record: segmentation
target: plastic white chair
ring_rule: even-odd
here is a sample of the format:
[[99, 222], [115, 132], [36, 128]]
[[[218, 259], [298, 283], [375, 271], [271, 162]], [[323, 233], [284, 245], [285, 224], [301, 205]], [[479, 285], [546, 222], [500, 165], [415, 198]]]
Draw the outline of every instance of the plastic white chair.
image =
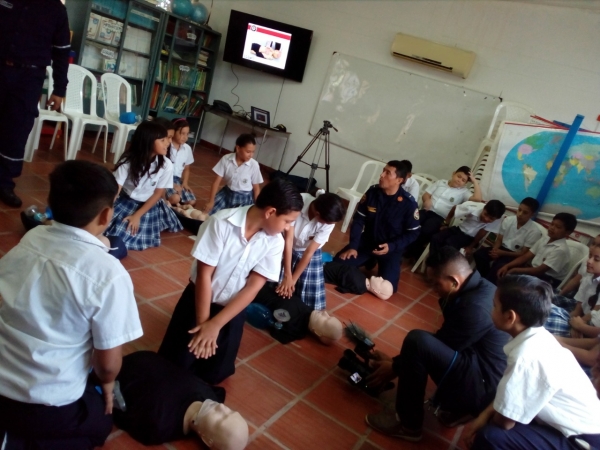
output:
[[[26, 145], [24, 158], [26, 162], [31, 162], [33, 157], [34, 151], [39, 148], [39, 143], [44, 121], [51, 121], [56, 122], [53, 136], [50, 147], [52, 150], [58, 130], [58, 123], [65, 123], [65, 128], [63, 131], [63, 137], [65, 160], [67, 159], [68, 139], [68, 118], [60, 112], [50, 110], [42, 109], [38, 102], [38, 109], [39, 115], [35, 120]], [[52, 69], [50, 65], [46, 69], [48, 80], [48, 96], [52, 93], [53, 89]]]
[[570, 252], [569, 267], [567, 274], [561, 282], [557, 289], [561, 289], [568, 281], [572, 277], [574, 272], [578, 270], [580, 263], [585, 263], [589, 255], [589, 248], [585, 245], [577, 241], [573, 240], [567, 240], [567, 244]]
[[419, 186], [419, 198], [417, 199], [418, 207], [421, 208], [422, 206], [422, 196], [425, 192], [427, 188], [433, 184], [438, 178], [431, 175], [418, 173], [419, 174], [412, 174], [412, 178], [418, 182]]
[[503, 121], [513, 121], [527, 123], [531, 123], [531, 116], [535, 114], [534, 110], [529, 106], [513, 102], [502, 102], [497, 107], [485, 139], [495, 139], [499, 125]]
[[[366, 161], [361, 167], [355, 182], [351, 188], [338, 188], [336, 192], [339, 196], [349, 201], [349, 203], [346, 214], [341, 228], [341, 232], [345, 233], [359, 201], [370, 186], [377, 182], [382, 171], [386, 164], [379, 161]], [[365, 184], [364, 180], [368, 180]]]
[[[77, 151], [81, 148], [84, 130], [86, 125], [94, 125], [106, 128], [104, 143], [104, 160], [106, 155], [108, 124], [106, 120], [97, 116], [96, 112], [97, 90], [97, 81], [93, 74], [88, 70], [80, 66], [70, 63], [68, 71], [68, 82], [66, 97], [63, 106], [63, 113], [72, 121], [72, 131], [70, 141], [68, 147], [68, 159], [75, 159]], [[84, 85], [87, 78], [91, 81], [90, 104], [90, 114], [84, 113]]]
[[[137, 124], [127, 124], [121, 123], [119, 119], [121, 114], [121, 89], [124, 85], [125, 91], [125, 112], [131, 112], [131, 86], [125, 79], [118, 75], [111, 73], [106, 73], [101, 76], [101, 84], [104, 100], [104, 119], [111, 125], [115, 127], [110, 151], [114, 154], [113, 162], [116, 163], [124, 151], [127, 144], [129, 133], [137, 128]], [[94, 151], [102, 129], [99, 129], [94, 146]], [[106, 151], [103, 158], [106, 163]]]

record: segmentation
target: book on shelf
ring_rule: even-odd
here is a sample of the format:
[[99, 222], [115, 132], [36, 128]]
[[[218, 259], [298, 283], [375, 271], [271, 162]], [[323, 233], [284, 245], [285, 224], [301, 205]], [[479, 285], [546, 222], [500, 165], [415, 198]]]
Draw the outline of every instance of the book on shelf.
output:
[[204, 39], [203, 46], [204, 47], [210, 47], [210, 44], [211, 46], [213, 36], [209, 34], [206, 34]]
[[113, 35], [112, 45], [116, 46], [120, 46], [121, 40], [123, 29], [123, 23], [121, 22], [116, 22], [115, 26], [114, 37]]
[[88, 24], [86, 37], [90, 39], [96, 39], [97, 37], [100, 26], [100, 22], [102, 18], [102, 16], [92, 12], [89, 19]]
[[101, 42], [108, 44], [112, 44], [116, 34], [118, 31], [118, 40], [120, 43], [120, 37], [123, 27], [123, 23], [106, 17], [102, 17], [101, 19], [97, 37], [96, 39]]
[[148, 31], [138, 28], [130, 26], [127, 26], [125, 39], [124, 44], [124, 48], [130, 50], [135, 51], [140, 53], [149, 54], [151, 50], [152, 38], [152, 33]]
[[157, 109], [158, 97], [159, 97], [160, 89], [160, 85], [156, 84], [154, 84], [152, 95], [150, 103], [150, 109]]
[[204, 71], [198, 71], [197, 74], [196, 80], [193, 87], [194, 90], [204, 90], [206, 81], [206, 72]]
[[201, 116], [200, 115], [201, 109], [203, 105], [205, 102], [205, 98], [201, 96], [199, 97], [193, 97], [190, 99], [188, 112], [188, 116], [197, 117]]
[[165, 111], [168, 112], [180, 114], [184, 115], [188, 101], [187, 95], [174, 94], [169, 92], [165, 92], [162, 97], [160, 108]]

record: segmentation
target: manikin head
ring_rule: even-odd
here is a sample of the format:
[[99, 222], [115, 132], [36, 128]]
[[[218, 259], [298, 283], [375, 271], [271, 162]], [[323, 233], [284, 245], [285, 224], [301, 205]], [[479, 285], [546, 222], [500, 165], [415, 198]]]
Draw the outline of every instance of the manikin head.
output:
[[370, 279], [366, 279], [366, 284], [367, 290], [377, 297], [382, 300], [386, 300], [390, 298], [393, 293], [393, 287], [390, 281], [385, 280], [381, 277], [372, 276]]
[[209, 448], [217, 450], [241, 450], [245, 448], [248, 442], [249, 431], [247, 423], [239, 413], [232, 410], [223, 404], [210, 400], [205, 400], [190, 426], [198, 435]]
[[336, 318], [331, 316], [324, 310], [314, 310], [311, 314], [309, 322], [309, 330], [315, 334], [325, 345], [330, 345], [341, 338], [342, 334], [342, 323]]

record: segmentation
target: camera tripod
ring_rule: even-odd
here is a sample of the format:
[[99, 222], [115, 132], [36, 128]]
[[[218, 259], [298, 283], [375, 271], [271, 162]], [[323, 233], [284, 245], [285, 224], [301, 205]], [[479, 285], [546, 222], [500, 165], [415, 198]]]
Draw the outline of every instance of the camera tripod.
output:
[[[297, 158], [295, 162], [286, 173], [288, 176], [295, 166], [300, 162], [310, 166], [311, 170], [305, 191], [308, 192], [315, 173], [317, 169], [325, 169], [326, 173], [326, 192], [329, 192], [330, 146], [329, 137], [330, 133], [329, 129], [332, 128], [337, 132], [339, 131], [328, 121], [324, 119], [324, 124], [315, 135], [307, 146]], [[319, 148], [317, 147], [311, 164], [301, 160], [311, 147], [321, 136], [325, 136], [322, 141], [323, 145]], [[325, 149], [325, 166], [321, 167], [318, 165], [322, 154]]]

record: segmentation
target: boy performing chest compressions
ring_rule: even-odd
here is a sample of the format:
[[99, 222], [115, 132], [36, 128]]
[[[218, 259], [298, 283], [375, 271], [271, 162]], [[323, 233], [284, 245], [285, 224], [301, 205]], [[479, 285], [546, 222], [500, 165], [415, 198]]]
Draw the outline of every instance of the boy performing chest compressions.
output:
[[[6, 432], [5, 449], [48, 449], [71, 450], [90, 449], [103, 444], [112, 427], [111, 413], [114, 381], [121, 366], [121, 345], [142, 336], [142, 331], [130, 276], [97, 237], [106, 229], [111, 219], [118, 185], [111, 173], [103, 167], [86, 161], [68, 161], [58, 166], [50, 175], [50, 191], [48, 201], [55, 219], [51, 226], [39, 226], [27, 233], [18, 245], [0, 259], [0, 443]], [[104, 401], [88, 377], [91, 367], [104, 393]]]
[[235, 359], [240, 345], [245, 317], [244, 309], [256, 296], [267, 280], [278, 282], [284, 245], [282, 233], [296, 220], [303, 206], [302, 196], [292, 183], [278, 178], [264, 187], [254, 205], [220, 211], [203, 223], [199, 230], [192, 253], [196, 260], [192, 265], [190, 282], [179, 300], [158, 353], [179, 366], [192, 370], [198, 377], [211, 384], [217, 384], [235, 372]]

